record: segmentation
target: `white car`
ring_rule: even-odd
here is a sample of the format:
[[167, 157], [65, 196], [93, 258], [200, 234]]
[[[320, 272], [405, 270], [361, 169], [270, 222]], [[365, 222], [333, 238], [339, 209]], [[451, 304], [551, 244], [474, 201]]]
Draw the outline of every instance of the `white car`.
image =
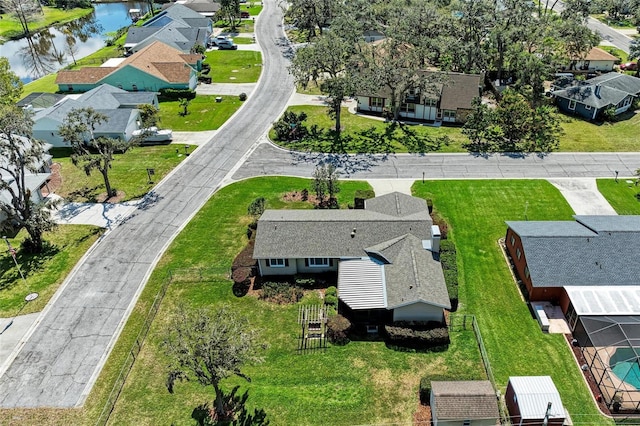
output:
[[210, 44], [214, 46], [218, 46], [218, 42], [224, 43], [228, 43], [230, 40], [230, 38], [226, 36], [222, 35], [219, 35], [214, 38], [210, 40]]
[[170, 142], [172, 139], [172, 129], [159, 129], [154, 126], [147, 129], [142, 129], [136, 130], [132, 132], [133, 137], [143, 137], [143, 143], [158, 142]]

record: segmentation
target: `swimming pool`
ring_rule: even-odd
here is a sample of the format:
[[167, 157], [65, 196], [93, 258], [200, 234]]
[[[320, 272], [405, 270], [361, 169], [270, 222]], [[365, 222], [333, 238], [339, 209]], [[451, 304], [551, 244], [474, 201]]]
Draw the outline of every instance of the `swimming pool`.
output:
[[616, 376], [621, 380], [637, 389], [640, 389], [640, 365], [636, 354], [632, 348], [618, 348], [609, 360], [609, 365]]

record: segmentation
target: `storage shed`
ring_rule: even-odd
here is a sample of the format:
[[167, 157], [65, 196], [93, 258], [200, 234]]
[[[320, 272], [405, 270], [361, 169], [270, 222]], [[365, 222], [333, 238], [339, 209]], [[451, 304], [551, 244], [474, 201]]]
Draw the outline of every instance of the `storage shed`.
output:
[[480, 426], [493, 426], [501, 424], [496, 394], [489, 381], [433, 381], [431, 390], [430, 403], [432, 415], [432, 425], [437, 426], [469, 425]]
[[567, 416], [557, 389], [550, 376], [520, 376], [516, 377], [510, 377], [505, 394], [505, 400], [511, 419], [512, 425], [517, 426], [540, 426], [547, 425], [551, 426], [555, 425], [559, 426], [563, 425]]

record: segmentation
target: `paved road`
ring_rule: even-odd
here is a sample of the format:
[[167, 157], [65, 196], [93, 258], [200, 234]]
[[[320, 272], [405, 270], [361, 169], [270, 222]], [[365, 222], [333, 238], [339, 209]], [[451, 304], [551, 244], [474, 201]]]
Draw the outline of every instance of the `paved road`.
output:
[[614, 177], [616, 169], [620, 176], [632, 176], [636, 169], [640, 168], [640, 153], [555, 153], [542, 157], [535, 155], [524, 156], [494, 155], [483, 157], [466, 154], [447, 154], [349, 155], [308, 154], [292, 152], [278, 148], [269, 143], [262, 143], [251, 155], [240, 170], [233, 175], [234, 179], [238, 180], [253, 176], [280, 175], [311, 177], [316, 164], [323, 162], [331, 162], [339, 169], [343, 177], [358, 179], [422, 179], [423, 175], [428, 179], [439, 179], [532, 178], [585, 177]]
[[[603, 40], [607, 41], [617, 48], [622, 50], [627, 53], [629, 53], [629, 44], [632, 39], [601, 22], [591, 17], [588, 18], [587, 27], [601, 36]], [[564, 9], [564, 5], [561, 1], [557, 1], [552, 9], [559, 13]]]
[[30, 337], [0, 379], [0, 407], [72, 407], [82, 405], [105, 361], [156, 262], [176, 235], [221, 184], [226, 176], [281, 113], [294, 88], [286, 68], [287, 60], [284, 56], [291, 54], [281, 28], [281, 9], [277, 7], [274, 0], [266, 0], [257, 25], [258, 40], [263, 47], [264, 73], [256, 92], [236, 115], [206, 144], [201, 147], [153, 191], [124, 223], [108, 233], [83, 259], [42, 314]]

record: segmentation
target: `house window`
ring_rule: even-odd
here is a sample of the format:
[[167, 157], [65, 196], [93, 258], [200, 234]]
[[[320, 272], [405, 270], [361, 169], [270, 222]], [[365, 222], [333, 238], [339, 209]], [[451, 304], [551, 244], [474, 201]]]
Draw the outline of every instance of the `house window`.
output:
[[437, 106], [437, 99], [425, 99], [424, 103], [426, 107], [427, 106]]
[[463, 425], [464, 426], [470, 426], [471, 424], [471, 420], [464, 420]]
[[574, 100], [570, 100], [569, 102], [568, 109], [571, 110], [575, 110], [576, 106], [576, 101]]
[[524, 270], [525, 277], [528, 279], [530, 276], [530, 274], [528, 266], [526, 266]]
[[138, 88], [136, 84], [132, 84], [132, 91], [136, 92], [137, 90], [138, 92]]
[[269, 267], [282, 268], [288, 266], [288, 262], [287, 259], [281, 258], [270, 258], [272, 259], [267, 259], [267, 264]]
[[587, 110], [591, 110], [592, 109], [591, 105], [585, 105], [585, 109]]
[[70, 83], [68, 86], [67, 84], [68, 90], [69, 91], [73, 91], [73, 87]]
[[448, 118], [452, 119], [455, 119], [456, 115], [456, 111], [452, 110], [443, 110], [443, 116], [446, 120]]
[[401, 106], [401, 112], [410, 113], [415, 113], [415, 104], [411, 103], [403, 103]]
[[510, 242], [511, 240], [511, 245], [514, 246], [515, 244], [515, 239], [514, 235], [511, 235]]
[[382, 98], [376, 97], [372, 97], [369, 102], [370, 106], [371, 107], [382, 108], [384, 105], [384, 99]]
[[516, 251], [516, 255], [518, 260], [520, 260], [522, 252], [521, 254], [521, 251], [519, 247]]
[[412, 89], [410, 90], [409, 90], [405, 96], [405, 102], [408, 103], [415, 103], [419, 102], [419, 94], [417, 90]]
[[623, 106], [627, 106], [631, 104], [631, 97], [626, 97], [628, 98], [625, 98]]
[[308, 258], [308, 266], [311, 267], [324, 267], [329, 266], [329, 259], [327, 258]]

